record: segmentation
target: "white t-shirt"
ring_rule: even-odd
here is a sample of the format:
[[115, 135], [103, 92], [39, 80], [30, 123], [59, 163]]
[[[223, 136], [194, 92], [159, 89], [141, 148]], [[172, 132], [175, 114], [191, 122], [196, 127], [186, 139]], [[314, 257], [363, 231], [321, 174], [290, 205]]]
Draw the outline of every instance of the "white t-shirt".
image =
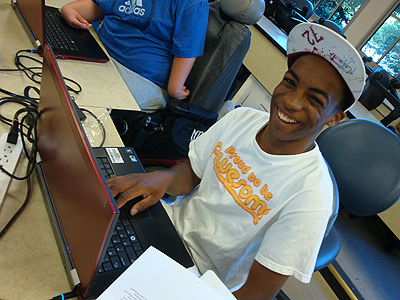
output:
[[267, 268], [280, 274], [292, 275], [303, 282], [309, 282], [314, 269], [316, 259], [329, 217], [332, 211], [332, 184], [328, 170], [317, 145], [310, 151], [296, 155], [270, 155], [261, 150], [256, 141], [256, 135], [268, 121], [270, 114], [249, 108], [240, 108], [234, 110], [225, 116], [206, 132], [190, 144], [189, 158], [195, 174], [202, 179], [197, 189], [173, 205], [173, 221], [178, 231], [187, 244], [201, 273], [211, 268], [230, 289], [234, 289], [245, 282], [254, 259]]

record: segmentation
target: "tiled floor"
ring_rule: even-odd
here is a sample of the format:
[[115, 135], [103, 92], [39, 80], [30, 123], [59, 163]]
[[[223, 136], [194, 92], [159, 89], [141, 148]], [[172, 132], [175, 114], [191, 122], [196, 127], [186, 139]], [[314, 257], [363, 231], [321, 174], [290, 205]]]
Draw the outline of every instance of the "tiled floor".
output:
[[[335, 226], [341, 238], [342, 245], [341, 250], [337, 258], [337, 262], [360, 294], [359, 299], [374, 300], [400, 300], [400, 250], [395, 250], [391, 252], [387, 252], [383, 249], [385, 245], [385, 240], [379, 225], [367, 219], [361, 218], [351, 219], [347, 216], [347, 212], [342, 210], [336, 222]], [[322, 300], [326, 299], [330, 300], [338, 299], [319, 273], [315, 273], [310, 284], [303, 284], [292, 278], [288, 280], [283, 289], [289, 298], [295, 300]]]

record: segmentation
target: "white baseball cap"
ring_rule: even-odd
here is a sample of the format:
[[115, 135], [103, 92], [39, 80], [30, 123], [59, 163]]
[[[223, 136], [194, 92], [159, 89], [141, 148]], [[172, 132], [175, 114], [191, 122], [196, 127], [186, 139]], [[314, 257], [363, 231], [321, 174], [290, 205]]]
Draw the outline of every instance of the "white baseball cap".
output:
[[357, 50], [342, 36], [325, 26], [314, 23], [300, 23], [293, 28], [289, 33], [287, 43], [287, 62], [289, 68], [300, 55], [306, 53], [312, 53], [324, 58], [333, 65], [345, 81], [353, 96], [353, 100], [345, 110], [347, 111], [356, 101], [362, 93], [366, 77], [365, 67], [361, 57]]

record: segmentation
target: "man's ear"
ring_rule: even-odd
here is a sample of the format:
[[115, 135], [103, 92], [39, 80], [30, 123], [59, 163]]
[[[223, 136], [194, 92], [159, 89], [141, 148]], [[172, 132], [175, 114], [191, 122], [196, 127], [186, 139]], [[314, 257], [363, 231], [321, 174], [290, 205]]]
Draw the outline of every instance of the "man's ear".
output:
[[332, 127], [339, 123], [342, 119], [346, 116], [344, 111], [340, 110], [341, 111], [336, 112], [332, 117], [326, 124], [327, 126]]

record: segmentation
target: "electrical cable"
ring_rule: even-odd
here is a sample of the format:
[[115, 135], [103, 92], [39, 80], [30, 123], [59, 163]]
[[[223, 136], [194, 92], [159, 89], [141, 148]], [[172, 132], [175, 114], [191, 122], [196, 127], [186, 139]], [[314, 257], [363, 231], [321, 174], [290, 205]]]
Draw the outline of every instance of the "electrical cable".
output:
[[61, 294], [50, 299], [51, 300], [60, 300], [69, 299], [75, 297], [79, 296], [78, 295], [77, 289], [77, 285], [72, 291], [67, 293]]
[[[13, 179], [20, 180], [27, 180], [27, 192], [24, 200], [21, 206], [17, 211], [10, 219], [5, 226], [0, 232], [0, 239], [4, 236], [9, 229], [25, 208], [30, 198], [32, 188], [31, 177], [36, 167], [37, 149], [37, 124], [40, 92], [38, 88], [33, 86], [27, 86], [24, 90], [24, 95], [19, 95], [0, 88], [0, 92], [8, 96], [0, 98], [0, 108], [5, 105], [11, 103], [23, 106], [15, 112], [12, 119], [5, 117], [0, 112], [0, 122], [10, 126], [10, 131], [7, 137], [7, 142], [16, 144], [19, 136], [21, 139], [24, 153], [28, 161], [25, 176], [20, 177], [10, 173], [0, 165], [0, 171], [4, 173]], [[21, 62], [21, 57], [30, 59], [42, 65], [42, 62], [34, 58], [24, 55], [20, 55], [21, 52], [39, 53], [37, 51], [21, 50], [17, 52], [15, 61], [18, 71], [23, 71], [33, 82], [41, 83], [35, 79], [41, 77], [41, 73], [34, 72], [31, 70], [42, 69], [37, 67], [26, 68]], [[80, 109], [93, 116], [100, 126], [103, 134], [103, 138], [100, 147], [104, 144], [106, 137], [106, 132], [103, 124], [97, 116], [87, 109]], [[52, 299], [67, 299], [76, 296], [76, 290], [72, 292], [58, 296]], [[66, 80], [74, 83], [79, 88], [76, 90], [68, 88], [71, 91], [78, 93], [82, 90], [81, 86], [73, 80], [64, 78]], [[37, 92], [38, 98], [29, 96], [31, 91]], [[0, 71], [4, 71], [8, 69], [0, 69]], [[30, 142], [30, 147], [26, 144]]]
[[[32, 187], [30, 176], [29, 176], [25, 179], [27, 179], [27, 191], [26, 196], [22, 205], [21, 206], [0, 232], [0, 239], [2, 238], [14, 222], [19, 216], [23, 211], [27, 205], [29, 201]], [[28, 166], [30, 163], [29, 161]]]
[[[17, 95], [7, 91], [4, 93], [10, 96], [1, 98], [0, 99], [0, 107], [7, 103], [12, 103], [21, 105], [22, 107], [15, 112], [12, 120], [0, 114], [0, 121], [10, 126], [10, 131], [7, 137], [7, 143], [16, 144], [19, 136], [21, 139], [24, 153], [28, 160], [25, 176], [19, 177], [10, 173], [1, 166], [0, 167], [1, 171], [13, 179], [22, 180], [27, 180], [27, 190], [25, 198], [21, 206], [14, 214], [0, 232], [0, 239], [4, 236], [11, 226], [24, 210], [29, 202], [32, 188], [31, 177], [36, 166], [37, 144], [36, 146], [37, 136], [36, 126], [38, 114], [38, 101], [34, 98]], [[31, 88], [27, 87], [24, 94], [28, 95]], [[31, 143], [30, 149], [28, 149], [27, 142]], [[39, 89], [34, 88], [35, 92], [39, 92]]]
[[[15, 56], [14, 62], [17, 68], [18, 69], [0, 69], [0, 71], [9, 72], [20, 71], [24, 72], [27, 77], [32, 81], [38, 84], [40, 84], [42, 64], [44, 64], [40, 60], [31, 56], [20, 54], [24, 52], [40, 54], [40, 51], [36, 50], [29, 49], [25, 50], [18, 50]], [[79, 83], [72, 79], [64, 77], [64, 80], [70, 82], [77, 87], [73, 88], [69, 85], [67, 85], [67, 89], [72, 92], [78, 94], [83, 90]], [[31, 67], [27, 67], [22, 61], [22, 59], [29, 60], [34, 62], [40, 65], [40, 66]], [[38, 70], [38, 72], [35, 71]]]

